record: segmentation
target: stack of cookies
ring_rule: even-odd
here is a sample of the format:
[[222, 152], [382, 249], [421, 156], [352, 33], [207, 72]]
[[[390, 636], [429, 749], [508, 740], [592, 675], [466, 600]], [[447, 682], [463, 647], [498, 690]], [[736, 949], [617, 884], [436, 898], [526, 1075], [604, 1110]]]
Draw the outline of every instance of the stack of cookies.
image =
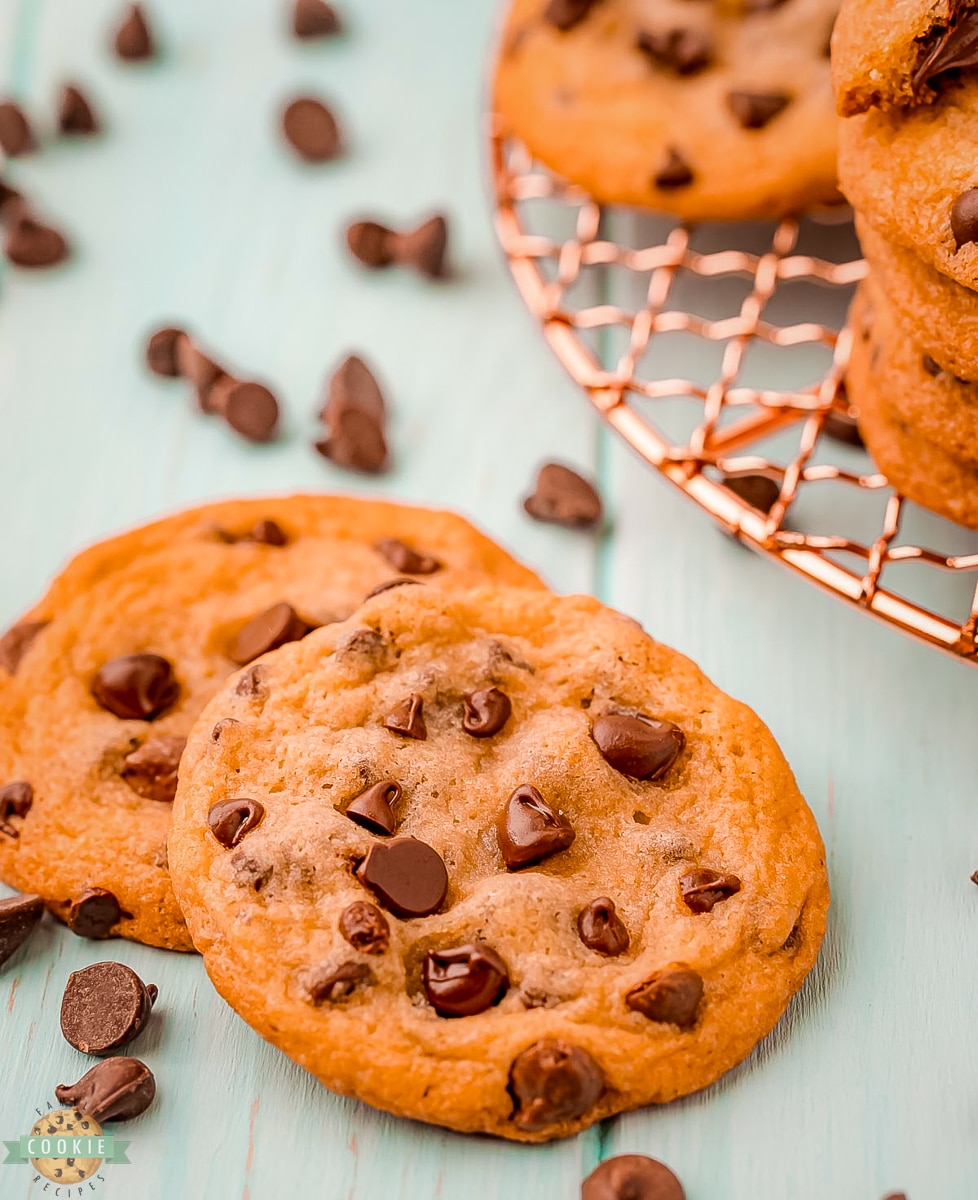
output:
[[751, 711], [718, 691], [695, 666], [592, 598], [554, 596], [524, 567], [455, 514], [322, 495], [208, 505], [98, 545], [72, 562], [39, 605], [0, 640], [0, 878], [38, 895], [80, 937], [124, 936], [166, 948], [197, 949], [218, 992], [253, 1027], [331, 1088], [400, 1115], [531, 1142], [566, 1136], [616, 1112], [699, 1090], [743, 1058], [774, 1025], [816, 960], [829, 904], [823, 847], [815, 823], [771, 734]]
[[833, 75], [838, 109], [842, 116], [839, 180], [856, 211], [858, 230], [871, 271], [855, 300], [852, 318], [854, 342], [848, 385], [866, 443], [878, 465], [901, 494], [953, 520], [978, 529], [978, 161], [974, 155], [978, 123], [978, 9], [957, 0], [845, 0], [833, 39]]

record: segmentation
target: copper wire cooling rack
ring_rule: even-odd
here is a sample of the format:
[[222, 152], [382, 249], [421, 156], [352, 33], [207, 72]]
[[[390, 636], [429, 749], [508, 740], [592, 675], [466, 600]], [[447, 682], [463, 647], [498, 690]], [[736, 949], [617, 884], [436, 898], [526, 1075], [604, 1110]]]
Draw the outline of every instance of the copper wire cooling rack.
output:
[[[837, 237], [846, 253], [839, 261], [804, 251], [807, 238], [822, 255], [833, 230], [812, 231], [793, 219], [766, 228], [712, 227], [712, 237], [677, 223], [606, 212], [580, 189], [562, 182], [532, 161], [524, 148], [493, 131], [492, 156], [498, 234], [519, 291], [562, 364], [605, 419], [632, 448], [744, 544], [787, 565], [839, 597], [942, 650], [978, 666], [978, 536], [926, 513], [894, 492], [863, 451], [827, 435], [835, 414], [847, 413], [844, 378], [851, 341], [848, 329], [838, 333], [853, 286], [866, 274], [852, 238]], [[810, 376], [790, 390], [769, 390], [751, 378], [752, 368], [780, 355], [779, 378], [786, 356]], [[773, 481], [781, 490], [768, 514], [753, 507], [725, 483], [756, 474]], [[680, 361], [691, 378], [663, 377], [662, 357], [670, 374]], [[680, 353], [659, 354], [668, 339]], [[824, 318], [798, 322], [799, 313]], [[793, 304], [781, 303], [793, 289]]]

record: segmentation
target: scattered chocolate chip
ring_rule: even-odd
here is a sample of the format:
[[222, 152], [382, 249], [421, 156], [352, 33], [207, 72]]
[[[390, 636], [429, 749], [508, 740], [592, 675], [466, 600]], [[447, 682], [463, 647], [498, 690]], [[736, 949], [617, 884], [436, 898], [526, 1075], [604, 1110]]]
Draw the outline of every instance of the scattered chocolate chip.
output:
[[559, 1039], [544, 1039], [533, 1044], [516, 1057], [510, 1067], [508, 1089], [514, 1101], [513, 1123], [527, 1131], [536, 1131], [583, 1117], [600, 1099], [605, 1085], [601, 1068], [585, 1050]]
[[9, 817], [14, 816], [24, 818], [28, 813], [33, 803], [34, 795], [34, 789], [28, 781], [14, 781], [0, 788], [0, 833], [11, 838], [19, 838], [19, 831], [9, 823]]
[[499, 1003], [509, 988], [509, 977], [506, 965], [499, 955], [485, 943], [473, 943], [447, 949], [431, 950], [425, 955], [422, 971], [423, 986], [427, 999], [440, 1017], [461, 1017], [479, 1014]]
[[175, 338], [175, 346], [177, 373], [188, 381], [194, 389], [200, 411], [207, 413], [213, 412], [211, 397], [216, 385], [228, 377], [228, 373], [214, 360], [200, 350], [187, 335]]
[[326, 398], [319, 415], [327, 427], [328, 436], [315, 444], [317, 451], [340, 466], [369, 473], [379, 473], [387, 467], [389, 453], [385, 437], [386, 403], [376, 379], [360, 356], [351, 355], [344, 360], [330, 378]]
[[418, 740], [427, 740], [427, 731], [423, 714], [423, 699], [420, 695], [413, 693], [394, 707], [384, 719], [384, 727], [393, 733]]
[[466, 733], [478, 738], [486, 738], [494, 736], [504, 727], [511, 714], [512, 705], [508, 696], [497, 687], [474, 691], [463, 697], [464, 713], [462, 725]]
[[788, 106], [792, 97], [785, 93], [762, 93], [743, 91], [731, 91], [727, 97], [728, 107], [743, 128], [750, 130], [758, 130], [764, 128]]
[[404, 918], [425, 917], [437, 911], [444, 902], [448, 888], [448, 874], [441, 856], [429, 845], [413, 838], [401, 838], [373, 845], [357, 870], [358, 879], [375, 894], [382, 905], [397, 916]]
[[150, 739], [125, 758], [121, 775], [132, 790], [142, 797], [159, 802], [172, 802], [176, 793], [177, 783], [177, 772], [181, 756], [186, 744], [186, 738], [172, 735], [161, 735]]
[[148, 1109], [156, 1095], [156, 1086], [153, 1074], [144, 1063], [132, 1057], [114, 1056], [96, 1065], [74, 1085], [58, 1085], [55, 1089], [55, 1098], [100, 1122], [127, 1120], [140, 1115]]
[[267, 693], [267, 689], [264, 679], [264, 672], [262, 666], [256, 665], [242, 672], [235, 687], [235, 695], [251, 699], [263, 698]]
[[151, 720], [173, 704], [179, 693], [179, 686], [170, 663], [158, 654], [140, 653], [118, 657], [108, 661], [100, 668], [91, 685], [91, 693], [102, 708], [122, 719]]
[[693, 29], [673, 28], [668, 30], [653, 32], [645, 31], [638, 34], [635, 45], [657, 65], [682, 76], [699, 73], [710, 65], [714, 56], [713, 42], [706, 34]]
[[693, 183], [695, 176], [693, 169], [677, 150], [671, 146], [666, 152], [662, 164], [653, 176], [653, 182], [656, 187], [662, 190], [675, 190], [688, 186]]
[[329, 427], [341, 413], [352, 410], [365, 413], [382, 425], [386, 417], [386, 402], [376, 377], [361, 357], [357, 355], [349, 355], [340, 364], [329, 378], [323, 403], [318, 418]]
[[29, 122], [21, 107], [11, 101], [0, 102], [0, 148], [10, 157], [16, 157], [34, 150], [36, 144]]
[[115, 54], [121, 59], [127, 61], [142, 61], [152, 59], [156, 52], [154, 41], [144, 7], [140, 4], [133, 4], [128, 6], [115, 32], [114, 43]]
[[629, 991], [625, 998], [627, 1007], [656, 1022], [674, 1024], [683, 1029], [689, 1029], [695, 1024], [698, 1010], [703, 993], [703, 981], [699, 974], [688, 967], [677, 965], [655, 972], [649, 979]]
[[184, 330], [174, 327], [164, 327], [153, 332], [148, 339], [145, 351], [145, 359], [148, 367], [156, 375], [167, 378], [177, 378], [183, 373], [178, 352], [181, 343], [188, 340]]
[[302, 41], [337, 35], [341, 30], [341, 22], [335, 9], [323, 0], [295, 0], [292, 17], [292, 28], [294, 36]]
[[228, 426], [247, 440], [260, 444], [274, 441], [278, 434], [280, 411], [278, 400], [268, 388], [258, 383], [237, 380], [225, 373], [213, 383], [206, 396], [208, 410], [221, 416]]
[[333, 1003], [347, 999], [360, 985], [372, 983], [374, 979], [373, 972], [366, 964], [352, 962], [341, 965], [337, 968], [321, 967], [308, 969], [302, 973], [302, 985], [310, 1002], [314, 1004]]
[[234, 881], [239, 887], [247, 887], [258, 893], [264, 888], [272, 877], [274, 869], [273, 865], [243, 851], [239, 850], [229, 859]]
[[393, 578], [378, 585], [374, 588], [364, 597], [364, 601], [368, 600], [387, 591], [391, 590], [395, 588], [410, 585], [421, 586], [421, 581], [408, 578]]
[[581, 1200], [685, 1200], [685, 1192], [675, 1174], [661, 1162], [641, 1154], [627, 1154], [606, 1159], [586, 1178], [582, 1186]]
[[641, 780], [657, 780], [665, 774], [684, 750], [685, 737], [681, 729], [672, 722], [644, 716], [632, 716], [624, 714], [608, 714], [595, 719], [592, 729], [592, 736], [600, 752], [613, 768], [625, 775]]
[[574, 528], [597, 528], [601, 523], [603, 516], [603, 508], [600, 496], [592, 484], [576, 472], [559, 463], [551, 462], [542, 466], [538, 473], [533, 493], [524, 500], [524, 511], [536, 520]]
[[741, 881], [737, 876], [718, 872], [707, 868], [697, 868], [682, 876], [679, 882], [683, 901], [692, 912], [699, 914], [711, 912], [716, 904], [728, 899], [741, 890]]
[[265, 810], [262, 804], [256, 800], [242, 797], [219, 801], [210, 807], [207, 819], [208, 827], [218, 842], [227, 849], [235, 848], [248, 833], [254, 830], [264, 818]]
[[561, 31], [567, 31], [585, 19], [598, 0], [550, 0], [544, 13], [544, 19]]
[[892, 1192], [883, 1197], [883, 1200], [908, 1200], [908, 1195], [904, 1192]]
[[861, 448], [865, 446], [856, 420], [850, 413], [832, 409], [826, 415], [822, 428], [824, 433], [828, 436], [839, 442]]
[[72, 1046], [84, 1053], [100, 1056], [109, 1054], [136, 1038], [146, 1025], [157, 996], [156, 985], [146, 986], [137, 974], [122, 963], [108, 961], [94, 964], [72, 973], [69, 977], [62, 1000], [60, 1022], [63, 1035]]
[[568, 819], [549, 805], [535, 787], [524, 785], [517, 789], [510, 797], [497, 822], [497, 840], [507, 868], [513, 870], [536, 864], [569, 847], [575, 839], [576, 834]]
[[86, 136], [98, 133], [100, 128], [98, 119], [88, 99], [76, 85], [68, 84], [63, 87], [59, 109], [58, 124], [60, 132], [67, 136]]
[[978, 886], [978, 871], [975, 871], [970, 877], [971, 882]]
[[394, 569], [408, 575], [430, 575], [442, 569], [443, 564], [433, 557], [416, 551], [399, 539], [387, 538], [374, 542], [374, 549], [383, 556]]
[[0, 177], [0, 223], [4, 223], [12, 216], [22, 208], [25, 202], [21, 193]]
[[384, 954], [389, 946], [390, 928], [386, 918], [377, 906], [369, 902], [359, 901], [353, 903], [343, 910], [339, 919], [339, 931], [346, 941], [357, 951], [368, 954]]
[[309, 162], [318, 163], [328, 161], [336, 157], [340, 150], [341, 142], [338, 124], [332, 112], [320, 101], [312, 97], [301, 97], [290, 102], [282, 115], [282, 128], [285, 138], [301, 158]]
[[963, 192], [954, 203], [951, 210], [950, 219], [952, 233], [955, 240], [956, 250], [978, 241], [978, 188], [972, 188]]
[[395, 265], [412, 267], [427, 277], [434, 279], [443, 278], [447, 274], [446, 259], [448, 236], [447, 218], [440, 214], [435, 214], [413, 229], [401, 232], [372, 220], [362, 220], [351, 223], [346, 230], [346, 243], [353, 256], [369, 269], [379, 269]]
[[42, 899], [35, 895], [26, 894], [0, 899], [0, 967], [4, 964], [35, 930], [44, 913], [44, 904]]
[[116, 896], [110, 890], [99, 888], [89, 888], [69, 904], [64, 921], [77, 936], [96, 940], [110, 936], [112, 929], [122, 918], [123, 912]]
[[9, 221], [4, 247], [6, 258], [14, 265], [26, 268], [43, 268], [59, 264], [69, 256], [69, 247], [65, 238], [59, 231], [35, 218], [25, 207], [21, 206]]
[[362, 793], [349, 804], [345, 811], [347, 816], [357, 824], [371, 832], [380, 836], [390, 836], [396, 830], [397, 822], [393, 810], [401, 795], [400, 785], [394, 781], [388, 780], [374, 785]]
[[228, 656], [236, 663], [244, 665], [266, 653], [288, 643], [300, 640], [316, 627], [301, 618], [287, 602], [280, 602], [249, 621], [236, 635], [228, 651]]
[[46, 620], [40, 621], [22, 621], [8, 629], [0, 638], [0, 667], [4, 668], [9, 674], [14, 675], [39, 634], [51, 623]]
[[734, 476], [724, 475], [722, 481], [725, 487], [748, 505], [762, 513], [768, 514], [780, 497], [782, 487], [774, 480], [760, 473]]
[[617, 913], [615, 903], [609, 897], [600, 897], [593, 900], [580, 911], [576, 920], [581, 942], [590, 949], [608, 957], [616, 957], [626, 952], [630, 942], [628, 931]]

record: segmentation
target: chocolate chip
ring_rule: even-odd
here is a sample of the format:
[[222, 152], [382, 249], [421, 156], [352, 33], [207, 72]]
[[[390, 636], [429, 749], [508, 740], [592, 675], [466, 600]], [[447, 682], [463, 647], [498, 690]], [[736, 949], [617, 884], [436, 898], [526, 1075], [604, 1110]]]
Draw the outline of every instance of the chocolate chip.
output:
[[341, 22], [335, 9], [323, 0], [295, 0], [293, 8], [292, 28], [294, 36], [302, 41], [337, 35], [341, 30]]
[[576, 920], [581, 942], [590, 949], [607, 957], [616, 957], [626, 952], [630, 942], [628, 931], [617, 913], [615, 903], [609, 897], [600, 897], [593, 900], [580, 911]]
[[646, 981], [629, 991], [625, 998], [627, 1007], [656, 1022], [674, 1024], [683, 1029], [689, 1029], [695, 1024], [698, 1010], [703, 993], [703, 981], [699, 974], [688, 967], [677, 965], [656, 972]]
[[660, 1162], [641, 1154], [627, 1154], [606, 1159], [586, 1178], [582, 1186], [581, 1200], [685, 1200], [685, 1193], [679, 1181], [672, 1171]]
[[183, 373], [178, 352], [181, 343], [188, 340], [184, 330], [174, 327], [164, 327], [153, 332], [148, 339], [145, 352], [145, 359], [148, 367], [156, 375], [167, 378], [177, 378]]
[[767, 515], [781, 496], [781, 487], [777, 482], [767, 476], [755, 473], [735, 476], [724, 475], [722, 481], [725, 487], [751, 507]]
[[4, 251], [7, 258], [14, 265], [26, 268], [42, 268], [56, 265], [68, 258], [69, 248], [66, 239], [58, 230], [38, 220], [22, 207], [10, 221], [4, 245]]
[[132, 790], [142, 797], [159, 802], [172, 802], [176, 794], [178, 766], [186, 743], [186, 737], [161, 735], [150, 739], [125, 758], [121, 775]]
[[695, 176], [693, 169], [676, 148], [670, 147], [666, 151], [662, 164], [653, 176], [653, 184], [661, 190], [675, 190], [688, 186], [693, 183]]
[[256, 893], [261, 891], [267, 884], [272, 877], [274, 869], [272, 865], [239, 849], [229, 860], [234, 881], [238, 886], [251, 888]]
[[200, 411], [207, 413], [213, 412], [211, 397], [216, 385], [229, 376], [226, 371], [216, 361], [205, 354], [185, 335], [175, 339], [177, 373], [189, 382], [194, 389]]
[[561, 31], [567, 31], [585, 19], [598, 0], [550, 0], [544, 13], [544, 19]]
[[963, 192], [953, 204], [950, 215], [951, 230], [955, 241], [956, 250], [978, 241], [978, 188], [972, 188]]
[[141, 4], [131, 4], [126, 10], [116, 30], [114, 41], [115, 54], [121, 59], [127, 61], [141, 61], [153, 58], [156, 52], [154, 40], [144, 8]]
[[42, 899], [35, 895], [26, 894], [0, 899], [0, 967], [4, 964], [35, 930], [44, 913], [44, 904]]
[[679, 882], [683, 901], [692, 912], [699, 914], [711, 912], [716, 904], [722, 902], [741, 890], [741, 880], [734, 875], [721, 873], [707, 868], [697, 868], [682, 876]]
[[938, 363], [928, 354], [924, 354], [921, 360], [922, 366], [925, 372], [933, 378], [937, 378], [942, 373], [942, 369]]
[[280, 411], [278, 400], [268, 388], [255, 382], [239, 381], [226, 374], [214, 382], [207, 395], [208, 410], [222, 417], [229, 427], [249, 441], [260, 444], [274, 441], [278, 434]]
[[84, 1053], [101, 1056], [112, 1053], [138, 1036], [148, 1021], [157, 993], [156, 985], [146, 986], [136, 973], [122, 963], [108, 961], [94, 964], [72, 973], [69, 977], [62, 1000], [60, 1021], [63, 1035], [72, 1046]]
[[834, 409], [829, 411], [825, 418], [822, 428], [824, 433], [831, 438], [839, 442], [861, 448], [865, 446], [855, 418], [847, 412], [838, 411]]
[[256, 665], [241, 673], [235, 688], [235, 695], [251, 699], [263, 698], [267, 693], [267, 688], [264, 679], [264, 672], [262, 667]]
[[674, 28], [665, 31], [651, 32], [641, 32], [636, 39], [636, 46], [651, 59], [653, 63], [681, 76], [696, 74], [708, 67], [714, 59], [713, 41], [705, 34], [693, 29]]
[[394, 231], [386, 226], [372, 220], [359, 220], [350, 224], [346, 231], [346, 243], [353, 256], [365, 266], [371, 269], [379, 269], [392, 265], [395, 261], [393, 243]]
[[156, 1086], [153, 1074], [145, 1064], [135, 1058], [117, 1056], [109, 1058], [95, 1066], [73, 1085], [58, 1085], [55, 1089], [56, 1098], [62, 1103], [70, 1106], [99, 1122], [127, 1120], [140, 1115], [147, 1110], [155, 1098]]
[[575, 839], [576, 835], [569, 820], [550, 806], [535, 787], [525, 785], [518, 788], [510, 797], [497, 822], [497, 840], [507, 868], [513, 870], [536, 864], [569, 847]]
[[473, 943], [446, 949], [432, 950], [425, 955], [422, 971], [423, 986], [427, 999], [440, 1017], [461, 1017], [479, 1014], [499, 1003], [509, 988], [509, 977], [506, 964], [495, 951], [483, 943]]
[[264, 818], [265, 810], [262, 804], [255, 799], [240, 797], [217, 802], [209, 808], [207, 819], [208, 827], [218, 842], [227, 849], [235, 848], [248, 833], [254, 830]]
[[364, 598], [365, 601], [392, 589], [408, 585], [421, 586], [421, 581], [407, 578], [393, 578], [378, 585], [369, 592]]
[[437, 911], [444, 902], [448, 888], [448, 875], [442, 858], [431, 846], [413, 838], [400, 838], [389, 842], [374, 844], [357, 870], [357, 876], [364, 885], [373, 891], [382, 905], [397, 916], [404, 918], [425, 917]]
[[540, 467], [533, 493], [524, 500], [524, 510], [536, 520], [574, 528], [597, 528], [601, 523], [603, 516], [603, 508], [600, 496], [592, 484], [576, 472], [559, 463], [551, 462]]
[[361, 985], [374, 982], [373, 972], [366, 964], [352, 962], [344, 964], [337, 968], [321, 967], [308, 969], [301, 974], [302, 985], [309, 1001], [315, 1005], [326, 1003], [334, 1003], [348, 998]]
[[387, 467], [389, 453], [385, 437], [386, 405], [382, 392], [373, 374], [360, 357], [353, 355], [347, 357], [330, 378], [326, 398], [319, 417], [328, 426], [328, 437], [315, 443], [317, 451], [340, 466], [369, 473], [378, 473]]
[[400, 785], [394, 781], [388, 780], [374, 785], [362, 793], [349, 804], [345, 811], [347, 816], [357, 824], [371, 832], [381, 836], [389, 836], [395, 831], [397, 823], [393, 810], [401, 795]]
[[413, 693], [394, 707], [384, 719], [384, 727], [393, 733], [418, 740], [427, 740], [427, 731], [423, 714], [423, 699], [420, 695]]
[[14, 675], [39, 634], [51, 623], [47, 620], [39, 621], [22, 621], [8, 629], [0, 638], [0, 664], [9, 674]]
[[23, 110], [15, 103], [11, 101], [0, 102], [0, 148], [10, 157], [15, 157], [29, 152], [35, 148], [35, 142], [29, 122]]
[[633, 716], [622, 714], [608, 714], [595, 719], [592, 729], [592, 736], [600, 752], [613, 768], [625, 775], [641, 780], [657, 780], [665, 774], [684, 750], [685, 737], [681, 729], [670, 721], [660, 720], [645, 716]]
[[288, 104], [282, 116], [282, 128], [285, 138], [301, 158], [309, 162], [319, 163], [331, 160], [337, 156], [340, 150], [340, 136], [338, 124], [332, 112], [320, 101], [312, 97], [300, 97]]
[[728, 107], [744, 129], [755, 130], [764, 128], [788, 106], [792, 97], [785, 93], [762, 93], [743, 91], [731, 91], [727, 97]]
[[240, 726], [241, 722], [234, 718], [222, 718], [213, 726], [210, 737], [212, 742], [219, 742], [226, 731], [232, 727]]
[[475, 691], [463, 697], [464, 712], [463, 721], [463, 729], [472, 736], [479, 738], [487, 738], [495, 735], [504, 727], [511, 714], [512, 705], [508, 696], [498, 688], [494, 687]]
[[288, 544], [288, 536], [278, 523], [270, 519], [258, 520], [251, 530], [240, 534], [223, 529], [217, 529], [217, 536], [223, 541], [229, 544], [248, 543], [260, 544], [280, 548]]
[[160, 655], [149, 653], [141, 653], [118, 657], [108, 661], [100, 668], [91, 685], [92, 694], [101, 707], [121, 719], [151, 720], [173, 704], [179, 695], [179, 686], [170, 663]]
[[374, 549], [383, 556], [394, 569], [408, 575], [430, 575], [442, 569], [443, 564], [433, 557], [414, 550], [402, 541], [387, 537], [374, 543]]
[[384, 954], [389, 947], [390, 927], [384, 915], [376, 905], [363, 901], [353, 903], [343, 910], [339, 919], [339, 930], [344, 939], [360, 952], [368, 954]]
[[19, 838], [19, 831], [9, 823], [9, 817], [14, 816], [24, 818], [28, 813], [33, 803], [34, 795], [34, 789], [28, 781], [14, 781], [0, 788], [0, 833], [11, 838]]
[[970, 877], [971, 882], [978, 886], [978, 871], [975, 871]]
[[950, 8], [952, 16], [951, 22], [945, 26], [935, 26], [927, 37], [918, 41], [921, 48], [921, 59], [912, 77], [912, 85], [915, 96], [919, 97], [924, 88], [946, 72], [953, 70], [960, 70], [978, 65], [978, 23], [975, 12], [965, 10], [963, 6], [952, 4]]
[[24, 198], [20, 192], [0, 177], [0, 222], [5, 222], [24, 206]]
[[600, 1099], [605, 1086], [602, 1071], [591, 1055], [579, 1047], [558, 1039], [544, 1039], [533, 1044], [515, 1058], [510, 1068], [508, 1089], [514, 1101], [513, 1122], [521, 1129], [532, 1132], [583, 1117]]
[[447, 274], [446, 259], [448, 236], [447, 218], [440, 214], [435, 214], [413, 229], [401, 232], [372, 220], [363, 220], [351, 223], [346, 232], [347, 246], [355, 258], [370, 269], [379, 269], [394, 265], [408, 266], [433, 279], [442, 278]]
[[288, 643], [300, 640], [316, 627], [301, 618], [287, 602], [280, 602], [252, 619], [236, 634], [227, 654], [236, 663], [244, 665], [266, 653]]
[[113, 928], [124, 915], [118, 900], [111, 891], [101, 888], [89, 888], [69, 904], [65, 917], [66, 924], [78, 936], [90, 939], [100, 939], [109, 937]]
[[60, 103], [58, 122], [60, 132], [67, 136], [85, 136], [99, 133], [99, 121], [88, 99], [76, 85], [68, 84], [63, 87]]

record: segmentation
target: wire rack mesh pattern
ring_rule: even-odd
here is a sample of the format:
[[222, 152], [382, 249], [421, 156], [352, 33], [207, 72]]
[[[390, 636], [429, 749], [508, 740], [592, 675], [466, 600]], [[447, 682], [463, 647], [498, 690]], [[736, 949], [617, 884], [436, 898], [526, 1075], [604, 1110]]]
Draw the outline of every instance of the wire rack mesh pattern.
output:
[[[782, 562], [840, 597], [940, 649], [978, 666], [978, 536], [920, 509], [895, 493], [858, 444], [845, 444], [852, 428], [844, 381], [852, 334], [843, 328], [848, 301], [865, 268], [849, 224], [822, 225], [786, 220], [765, 226], [689, 228], [673, 221], [603, 210], [585, 194], [533, 163], [523, 147], [493, 131], [492, 148], [498, 234], [520, 293], [560, 361], [610, 425], [644, 458], [743, 543]], [[761, 508], [755, 492], [757, 477], [769, 481]], [[772, 376], [789, 382], [779, 391], [762, 385]]]

